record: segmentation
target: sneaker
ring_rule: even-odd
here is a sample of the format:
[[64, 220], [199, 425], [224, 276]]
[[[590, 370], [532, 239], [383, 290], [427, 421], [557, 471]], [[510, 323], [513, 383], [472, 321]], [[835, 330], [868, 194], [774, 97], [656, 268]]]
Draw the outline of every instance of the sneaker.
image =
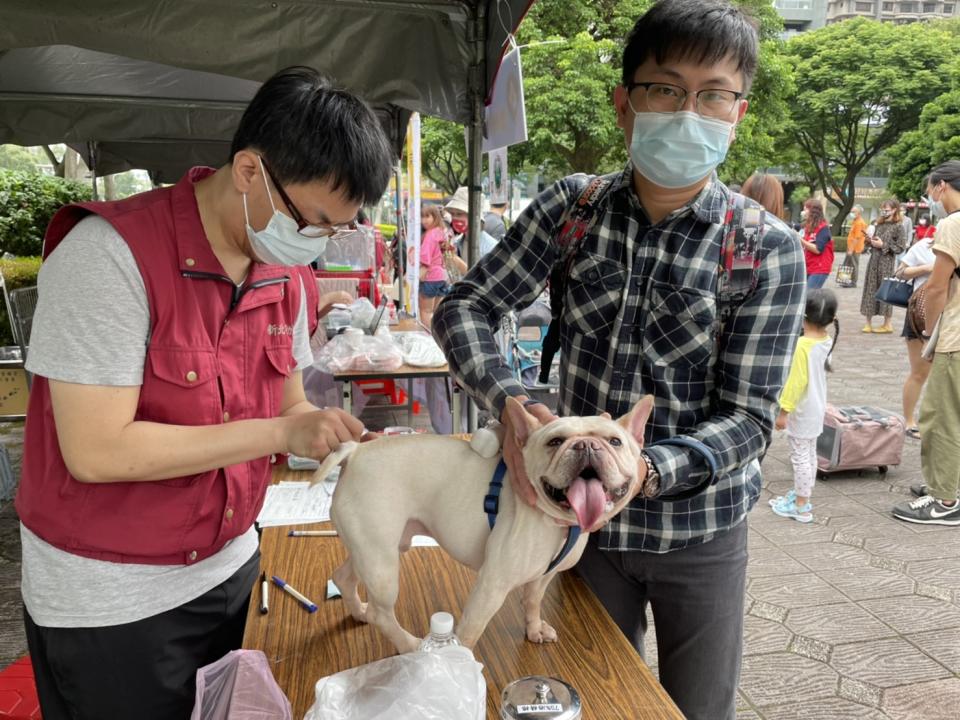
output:
[[780, 516], [785, 517], [792, 518], [802, 523], [808, 523], [813, 520], [812, 509], [812, 504], [808, 502], [801, 507], [797, 507], [795, 499], [788, 499], [784, 497], [771, 506], [774, 513]]
[[896, 519], [923, 524], [960, 525], [960, 501], [950, 507], [946, 506], [940, 501], [928, 495], [924, 495], [916, 500], [896, 505], [891, 512]]
[[778, 503], [784, 500], [791, 502], [795, 502], [796, 496], [796, 491], [792, 489], [787, 492], [785, 496], [777, 496], [769, 500], [768, 503], [772, 508]]
[[924, 483], [919, 484], [913, 484], [909, 486], [910, 491], [914, 496], [918, 497], [922, 497], [927, 495], [927, 490], [928, 486]]

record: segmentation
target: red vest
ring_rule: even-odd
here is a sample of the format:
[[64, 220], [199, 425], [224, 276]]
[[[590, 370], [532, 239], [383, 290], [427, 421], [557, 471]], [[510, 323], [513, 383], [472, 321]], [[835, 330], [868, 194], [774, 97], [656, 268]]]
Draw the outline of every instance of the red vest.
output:
[[[831, 238], [819, 255], [804, 248], [807, 275], [820, 274], [829, 274], [832, 270], [834, 259], [833, 239]], [[820, 225], [811, 232], [805, 232], [804, 239], [807, 242], [814, 243], [817, 235], [822, 229], [828, 225], [826, 221], [822, 221]]]
[[[176, 186], [156, 190], [121, 201], [75, 205], [62, 208], [51, 222], [45, 238], [44, 255], [48, 256], [78, 220], [94, 212], [110, 222], [129, 245], [144, 281], [150, 310], [150, 331], [136, 419], [176, 425], [209, 425], [251, 418], [273, 418], [279, 414], [284, 383], [294, 369], [292, 335], [302, 292], [297, 268], [253, 263], [242, 290], [237, 292], [211, 249], [201, 224], [193, 183], [215, 172], [208, 168], [193, 168]], [[47, 542], [70, 553], [106, 561], [157, 564], [189, 564], [211, 556], [250, 527], [259, 512], [270, 477], [269, 457], [195, 475], [151, 482], [81, 483], [70, 475], [60, 453], [47, 379], [36, 375], [32, 385], [25, 433], [22, 478], [15, 506], [24, 525]]]

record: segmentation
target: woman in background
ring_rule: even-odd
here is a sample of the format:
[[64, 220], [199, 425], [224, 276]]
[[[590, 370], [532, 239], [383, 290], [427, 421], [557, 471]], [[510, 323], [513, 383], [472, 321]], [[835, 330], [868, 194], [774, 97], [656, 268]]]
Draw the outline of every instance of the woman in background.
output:
[[742, 187], [741, 193], [759, 203], [769, 212], [782, 220], [783, 213], [784, 199], [782, 184], [775, 176], [763, 173], [754, 173], [747, 179]]
[[421, 219], [423, 232], [420, 251], [420, 262], [419, 309], [421, 322], [429, 328], [437, 300], [445, 294], [447, 287], [447, 275], [444, 264], [442, 246], [447, 241], [445, 227], [440, 208], [432, 205], [423, 205], [421, 212]]
[[807, 271], [807, 288], [812, 289], [822, 288], [832, 269], [834, 257], [834, 245], [829, 226], [824, 216], [823, 208], [818, 199], [810, 198], [804, 202], [802, 214], [803, 225], [801, 240], [804, 249]]
[[[884, 278], [894, 275], [896, 257], [906, 249], [906, 238], [901, 216], [899, 202], [892, 198], [881, 202], [880, 213], [873, 236], [869, 238], [870, 256], [865, 274], [863, 294], [861, 304], [861, 313], [865, 318], [864, 333], [893, 333], [891, 321], [893, 309], [891, 305], [876, 300], [875, 296]], [[877, 315], [883, 316], [883, 325], [877, 328], [872, 326], [872, 318]]]

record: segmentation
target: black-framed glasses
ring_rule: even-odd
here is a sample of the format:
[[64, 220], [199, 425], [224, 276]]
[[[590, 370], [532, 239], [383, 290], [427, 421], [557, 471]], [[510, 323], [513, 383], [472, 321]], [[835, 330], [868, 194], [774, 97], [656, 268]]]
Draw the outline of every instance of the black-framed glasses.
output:
[[[627, 85], [628, 101], [635, 114], [641, 106], [652, 112], [676, 112], [682, 109], [690, 92], [682, 87], [666, 83], [648, 82], [632, 82]], [[696, 92], [696, 111], [703, 117], [725, 119], [729, 117], [736, 104], [745, 94], [725, 89], [704, 89]]]
[[265, 159], [260, 159], [267, 174], [273, 183], [290, 214], [298, 226], [298, 232], [305, 237], [314, 238], [332, 237], [352, 232], [357, 229], [356, 221], [342, 224], [329, 224], [317, 225], [309, 223], [298, 210], [279, 182], [275, 177]]

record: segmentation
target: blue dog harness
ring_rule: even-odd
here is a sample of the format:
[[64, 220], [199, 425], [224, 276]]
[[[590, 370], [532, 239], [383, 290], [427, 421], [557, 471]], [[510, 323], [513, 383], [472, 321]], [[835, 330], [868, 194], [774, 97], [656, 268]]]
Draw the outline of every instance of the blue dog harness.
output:
[[[484, 510], [488, 516], [488, 520], [491, 530], [494, 528], [499, 504], [499, 498], [503, 485], [503, 481], [507, 468], [502, 458], [496, 468], [487, 494], [484, 499]], [[580, 536], [581, 530], [579, 526], [569, 526], [566, 541], [560, 552], [549, 564], [544, 574], [548, 574], [557, 567], [560, 563], [572, 550]]]

